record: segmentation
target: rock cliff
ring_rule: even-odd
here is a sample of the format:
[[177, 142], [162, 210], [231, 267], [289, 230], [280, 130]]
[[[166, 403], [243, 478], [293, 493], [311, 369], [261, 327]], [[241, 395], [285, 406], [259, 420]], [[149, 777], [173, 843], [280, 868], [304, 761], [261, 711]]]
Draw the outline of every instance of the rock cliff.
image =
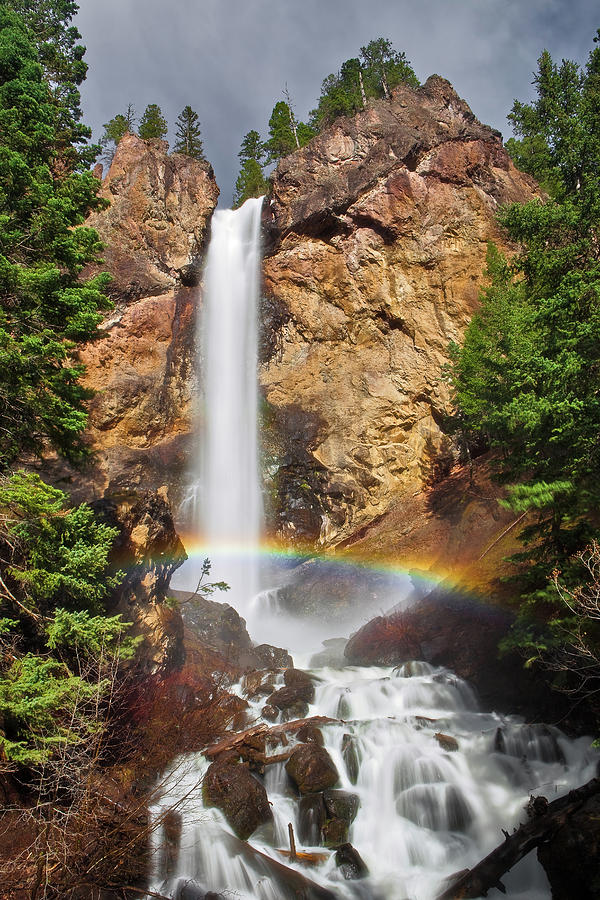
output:
[[450, 393], [442, 375], [450, 341], [459, 340], [477, 305], [488, 240], [506, 246], [495, 220], [497, 205], [531, 198], [536, 191], [533, 181], [513, 167], [498, 133], [480, 123], [447, 81], [433, 75], [422, 88], [397, 87], [390, 102], [376, 100], [354, 118], [341, 119], [302, 149], [282, 160], [274, 174], [272, 195], [264, 208], [267, 248], [264, 270], [264, 318], [266, 331], [260, 380], [266, 401], [266, 440], [276, 531], [289, 538], [334, 545], [386, 511], [398, 496], [408, 497], [431, 481], [452, 460], [452, 446], [443, 431]]
[[126, 490], [154, 490], [163, 486], [174, 487], [185, 464], [185, 441], [189, 437], [194, 377], [192, 359], [201, 267], [212, 214], [219, 194], [210, 164], [179, 154], [168, 155], [166, 142], [142, 140], [128, 133], [120, 142], [100, 193], [110, 201], [110, 207], [89, 217], [87, 224], [96, 228], [105, 244], [104, 263], [97, 268], [109, 271], [113, 277], [110, 292], [115, 307], [101, 327], [102, 337], [88, 345], [80, 356], [86, 367], [85, 384], [96, 392], [90, 404], [89, 440], [94, 452], [94, 462], [80, 475], [71, 472], [75, 492], [89, 497], [91, 481], [95, 496]]

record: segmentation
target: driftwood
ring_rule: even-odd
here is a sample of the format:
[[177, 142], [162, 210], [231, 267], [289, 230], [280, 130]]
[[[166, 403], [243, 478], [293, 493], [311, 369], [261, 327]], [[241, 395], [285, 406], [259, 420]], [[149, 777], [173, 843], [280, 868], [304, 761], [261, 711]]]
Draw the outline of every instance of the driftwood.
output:
[[[288, 733], [293, 733], [307, 724], [318, 726], [337, 722], [339, 720], [325, 716], [314, 716], [306, 718], [295, 720], [270, 727], [262, 723], [244, 731], [236, 733], [205, 750], [204, 754], [207, 759], [213, 759], [224, 752], [234, 750], [255, 736], [279, 737]], [[276, 761], [272, 758], [266, 757], [265, 762], [269, 764], [269, 760]]]
[[[330, 854], [324, 852], [312, 851], [300, 851], [296, 850], [295, 856], [293, 858], [294, 861], [308, 865], [319, 865], [327, 860]], [[277, 853], [286, 858], [292, 861], [291, 851], [284, 849], [277, 849]]]
[[486, 896], [489, 889], [496, 888], [505, 894], [505, 889], [501, 882], [501, 877], [534, 848], [547, 840], [591, 797], [600, 792], [600, 778], [594, 778], [583, 786], [550, 803], [543, 797], [531, 798], [528, 807], [528, 812], [531, 818], [512, 833], [504, 832], [505, 840], [472, 869], [451, 876], [454, 880], [450, 887], [438, 896], [437, 900], [464, 900]]
[[233, 855], [240, 855], [253, 864], [265, 874], [274, 878], [284, 889], [291, 889], [298, 900], [338, 900], [337, 895], [293, 869], [275, 860], [253, 847], [248, 843], [228, 834], [223, 835]]

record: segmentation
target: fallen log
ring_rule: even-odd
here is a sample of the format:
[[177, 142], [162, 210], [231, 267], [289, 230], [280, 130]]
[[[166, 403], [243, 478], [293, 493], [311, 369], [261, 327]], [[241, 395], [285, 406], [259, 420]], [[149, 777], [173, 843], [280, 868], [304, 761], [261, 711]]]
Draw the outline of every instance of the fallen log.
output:
[[[329, 853], [314, 851], [299, 851], [297, 850], [293, 859], [295, 861], [308, 865], [319, 865], [326, 861], [329, 857]], [[285, 858], [292, 860], [291, 852], [290, 850], [284, 849], [277, 849], [276, 852]]]
[[555, 831], [559, 828], [591, 797], [600, 793], [600, 778], [594, 778], [583, 786], [550, 803], [543, 797], [531, 797], [527, 809], [531, 818], [512, 833], [504, 832], [505, 840], [473, 868], [452, 876], [453, 882], [443, 893], [438, 896], [437, 900], [466, 900], [486, 896], [489, 889], [496, 888], [505, 894], [505, 890], [500, 878], [534, 848], [551, 838]]
[[339, 720], [325, 716], [314, 716], [271, 726], [261, 723], [244, 731], [236, 733], [207, 748], [204, 753], [207, 759], [212, 759], [224, 752], [234, 750], [238, 746], [245, 743], [256, 735], [277, 736], [295, 732], [307, 724], [312, 724], [316, 726], [338, 722]]
[[278, 884], [284, 896], [288, 896], [290, 889], [298, 900], [337, 900], [337, 895], [308, 878], [304, 875], [266, 855], [248, 843], [240, 840], [229, 834], [224, 834], [225, 840], [228, 845], [232, 855], [240, 855], [255, 866], [257, 871], [274, 878]]

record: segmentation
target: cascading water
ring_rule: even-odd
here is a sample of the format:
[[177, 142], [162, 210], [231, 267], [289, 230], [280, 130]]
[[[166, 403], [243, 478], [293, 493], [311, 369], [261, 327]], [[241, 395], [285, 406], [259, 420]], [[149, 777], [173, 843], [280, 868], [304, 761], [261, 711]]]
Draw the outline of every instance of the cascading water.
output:
[[[321, 727], [326, 747], [339, 773], [338, 787], [356, 796], [359, 808], [348, 835], [369, 869], [368, 877], [348, 882], [333, 853], [317, 845], [320, 828], [306, 805], [301, 804], [281, 762], [266, 766], [265, 781], [274, 821], [253, 834], [249, 845], [236, 838], [221, 811], [204, 806], [201, 784], [209, 763], [200, 753], [177, 760], [163, 779], [162, 794], [153, 809], [151, 891], [180, 900], [202, 900], [208, 890], [244, 900], [291, 900], [298, 897], [379, 900], [431, 900], [443, 890], [444, 877], [474, 864], [502, 840], [502, 832], [523, 820], [523, 809], [531, 792], [542, 792], [551, 800], [593, 776], [598, 757], [586, 739], [571, 741], [554, 728], [525, 725], [518, 719], [480, 711], [471, 688], [450, 672], [415, 661], [398, 668], [322, 667], [311, 669], [317, 688], [309, 713], [336, 720]], [[260, 531], [256, 422], [256, 319], [261, 201], [248, 201], [239, 211], [216, 213], [208, 257], [202, 338], [205, 390], [204, 442], [195, 499], [197, 521], [215, 567], [214, 575], [234, 585], [227, 599], [245, 615], [256, 610], [257, 566], [255, 553]], [[524, 860], [504, 879], [509, 897], [533, 900], [550, 897], [542, 870], [533, 857]], [[324, 857], [315, 869], [285, 860], [286, 866], [312, 879], [313, 888], [300, 888], [268, 860], [283, 861], [279, 849], [288, 847], [288, 823], [292, 824], [303, 850], [317, 851]], [[299, 623], [288, 621], [286, 642], [298, 665], [309, 669], [308, 643], [317, 631], [301, 634]], [[262, 593], [261, 633], [251, 636], [264, 641], [264, 630], [275, 633], [269, 619], [282, 621], [275, 593]], [[180, 838], [175, 849], [169, 833], [169, 812], [173, 808], [180, 819]], [[263, 701], [250, 700], [250, 719], [261, 723]], [[327, 615], [319, 620], [318, 641], [339, 635], [327, 633]], [[194, 588], [198, 573], [185, 569], [186, 587]], [[390, 601], [399, 601], [410, 591], [406, 583]], [[268, 755], [282, 752], [284, 745], [268, 747]]]
[[[257, 450], [257, 313], [259, 296], [261, 199], [249, 199], [240, 209], [219, 211], [214, 214], [205, 271], [204, 305], [199, 322], [198, 344], [201, 354], [199, 365], [203, 390], [202, 438], [198, 445], [193, 483], [184, 510], [194, 533], [200, 536], [206, 555], [212, 562], [211, 579], [227, 581], [231, 590], [227, 600], [242, 611], [248, 599], [258, 591], [258, 547], [260, 539], [262, 511]], [[200, 573], [191, 560], [178, 575], [176, 586], [194, 590]]]

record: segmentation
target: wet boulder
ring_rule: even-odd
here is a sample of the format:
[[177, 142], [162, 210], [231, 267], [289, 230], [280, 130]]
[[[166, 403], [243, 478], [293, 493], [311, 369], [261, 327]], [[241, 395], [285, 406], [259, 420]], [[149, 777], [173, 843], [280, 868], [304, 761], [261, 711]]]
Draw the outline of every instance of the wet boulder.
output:
[[329, 789], [324, 792], [323, 797], [327, 812], [330, 817], [341, 819], [349, 824], [356, 818], [360, 804], [360, 799], [357, 794], [342, 790], [335, 790]]
[[284, 678], [285, 686], [271, 694], [267, 699], [268, 704], [282, 711], [287, 719], [305, 717], [308, 712], [308, 704], [314, 700], [314, 686], [310, 677], [305, 672], [292, 668], [285, 669]]
[[206, 804], [221, 809], [237, 836], [245, 841], [259, 826], [272, 819], [272, 814], [265, 789], [261, 782], [251, 774], [246, 766], [228, 760], [220, 761], [211, 763], [206, 773], [203, 784], [203, 795]]
[[314, 846], [321, 843], [322, 835], [322, 830], [326, 821], [327, 815], [322, 793], [316, 793], [303, 795], [299, 801], [298, 834], [300, 842], [305, 845]]
[[299, 744], [293, 751], [285, 767], [287, 773], [298, 789], [301, 794], [308, 794], [323, 791], [335, 785], [339, 778], [338, 772], [331, 758], [325, 749], [315, 744]]
[[340, 868], [345, 879], [350, 880], [360, 879], [368, 876], [369, 872], [368, 868], [355, 848], [350, 843], [346, 843], [337, 848], [335, 856], [336, 865]]
[[538, 846], [538, 858], [545, 870], [551, 887], [553, 900], [596, 900], [600, 895], [600, 829], [598, 825], [600, 818], [600, 796], [596, 795], [588, 799], [562, 826], [556, 829], [550, 840]]
[[439, 732], [434, 734], [435, 739], [443, 750], [447, 752], [456, 752], [459, 748], [459, 743], [453, 736]]
[[245, 674], [242, 679], [241, 683], [244, 694], [248, 699], [255, 699], [261, 696], [267, 696], [273, 692], [275, 680], [275, 672], [262, 669], [258, 669]]
[[277, 719], [279, 714], [279, 710], [270, 704], [265, 704], [262, 708], [261, 713], [262, 717], [268, 721], [273, 722]]
[[287, 650], [268, 644], [261, 644], [253, 648], [253, 653], [262, 663], [265, 668], [275, 669], [279, 669], [293, 666], [293, 660]]
[[348, 835], [349, 827], [348, 822], [340, 818], [335, 817], [326, 820], [322, 830], [323, 842], [326, 847], [335, 848], [348, 842]]
[[357, 744], [357, 740], [355, 736], [350, 734], [344, 734], [342, 744], [342, 755], [349, 778], [352, 784], [356, 784], [358, 779], [360, 764], [360, 759]]
[[296, 733], [298, 741], [305, 743], [314, 743], [320, 746], [324, 746], [324, 740], [323, 735], [320, 729], [314, 725], [307, 723], [300, 728]]

